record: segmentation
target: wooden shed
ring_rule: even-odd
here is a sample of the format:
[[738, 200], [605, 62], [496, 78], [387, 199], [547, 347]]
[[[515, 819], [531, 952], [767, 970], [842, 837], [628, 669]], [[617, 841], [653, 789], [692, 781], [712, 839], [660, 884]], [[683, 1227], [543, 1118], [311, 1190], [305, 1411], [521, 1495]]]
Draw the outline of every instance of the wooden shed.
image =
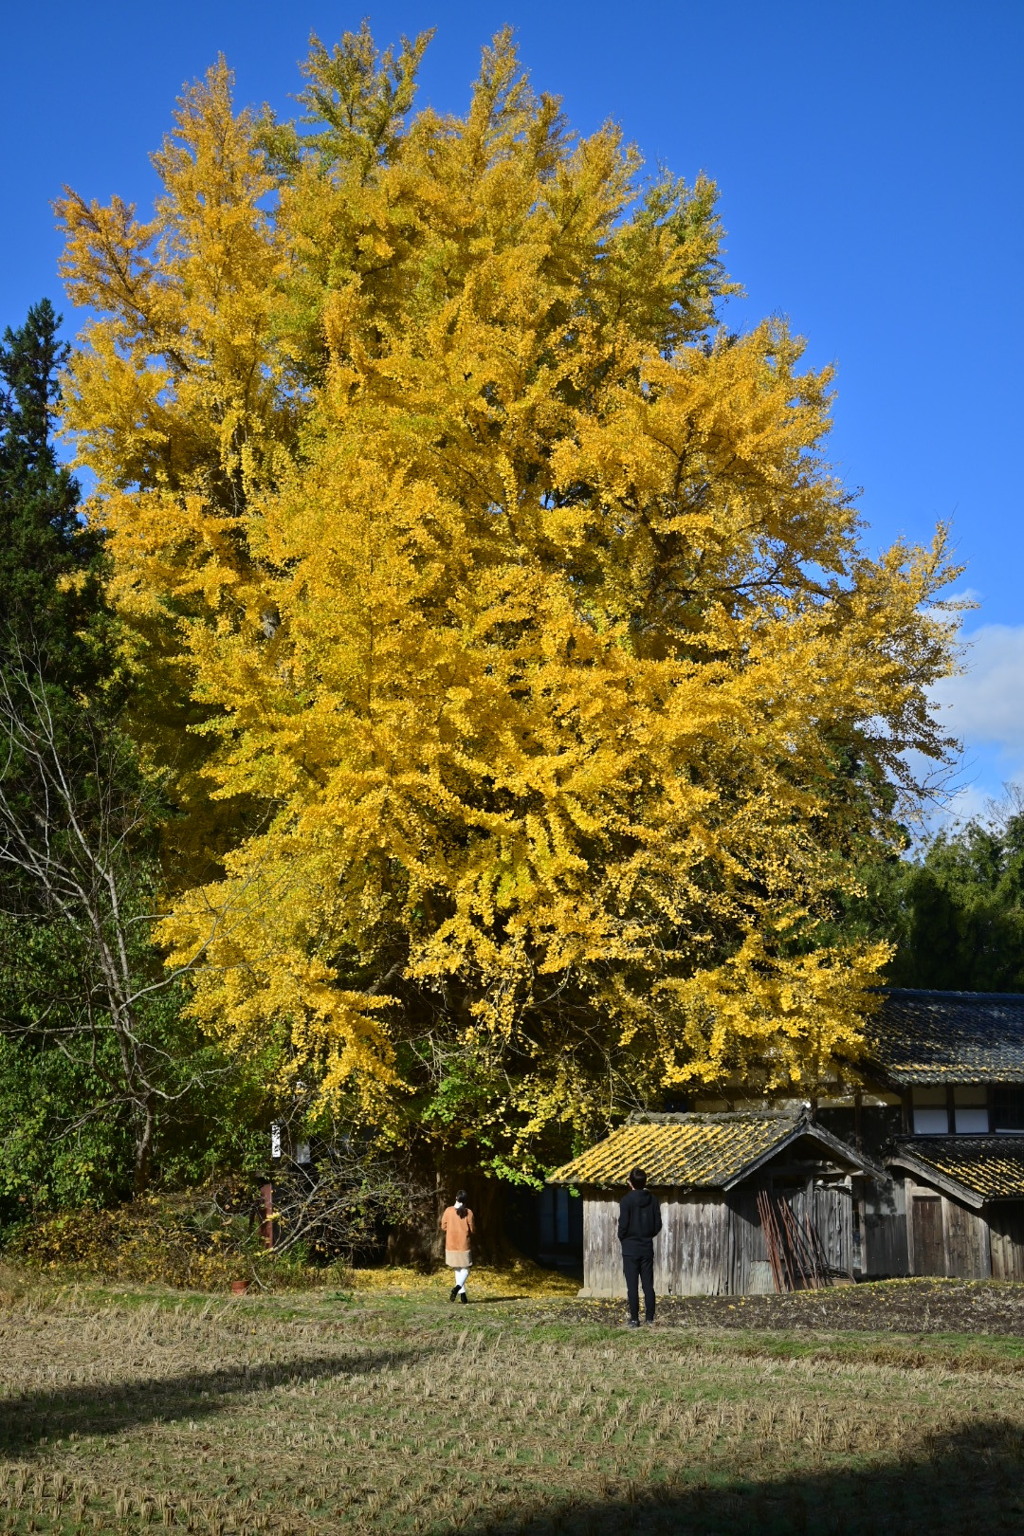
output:
[[[661, 1295], [762, 1293], [799, 1284], [812, 1255], [820, 1277], [853, 1279], [853, 1179], [863, 1174], [880, 1178], [882, 1172], [800, 1110], [781, 1113], [672, 1114], [636, 1116], [606, 1139], [552, 1174], [549, 1183], [579, 1187], [584, 1202], [584, 1296], [621, 1296], [623, 1283], [617, 1228], [618, 1205], [633, 1167], [642, 1165], [663, 1209], [663, 1231], [655, 1244], [655, 1288]], [[780, 1267], [779, 1243], [790, 1246], [788, 1270]]]
[[907, 1237], [910, 1272], [920, 1275], [942, 1275], [973, 1279], [1024, 1280], [1024, 1137], [967, 1136], [921, 1137], [901, 1141], [886, 1161], [903, 1175], [907, 1215]]

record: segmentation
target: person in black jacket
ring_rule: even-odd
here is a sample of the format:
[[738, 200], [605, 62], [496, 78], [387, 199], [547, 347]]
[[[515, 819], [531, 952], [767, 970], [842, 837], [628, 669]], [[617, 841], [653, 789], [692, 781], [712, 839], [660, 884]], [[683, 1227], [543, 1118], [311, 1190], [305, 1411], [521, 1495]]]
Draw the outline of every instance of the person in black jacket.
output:
[[659, 1200], [646, 1188], [647, 1176], [643, 1169], [635, 1168], [629, 1176], [631, 1189], [620, 1202], [618, 1233], [621, 1246], [629, 1312], [629, 1328], [639, 1328], [639, 1285], [643, 1288], [646, 1324], [653, 1323], [655, 1315], [655, 1296], [653, 1282], [654, 1249], [652, 1240], [663, 1230]]

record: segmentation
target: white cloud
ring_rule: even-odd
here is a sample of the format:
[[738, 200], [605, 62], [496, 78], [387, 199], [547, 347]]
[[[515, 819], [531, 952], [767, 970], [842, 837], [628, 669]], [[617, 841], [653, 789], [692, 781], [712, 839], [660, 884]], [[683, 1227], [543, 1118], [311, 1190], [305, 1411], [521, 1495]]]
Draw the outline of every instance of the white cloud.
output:
[[[943, 782], [941, 773], [933, 778], [933, 798], [923, 805], [922, 827], [925, 833], [958, 826], [972, 819], [985, 822], [1015, 788], [1024, 792], [1024, 626], [985, 625], [964, 637], [963, 673], [943, 680], [930, 690], [942, 730], [962, 741], [964, 753]], [[909, 753], [908, 760], [922, 782], [928, 783], [935, 766]]]
[[968, 751], [975, 746], [989, 745], [997, 747], [1009, 766], [1024, 765], [1024, 626], [993, 625], [982, 626], [968, 637], [962, 675], [943, 679], [931, 689], [932, 700], [940, 706], [939, 718], [944, 728], [963, 740]]
[[956, 789], [939, 809], [928, 818], [929, 827], [934, 829], [940, 826], [959, 826], [971, 821], [987, 823], [1000, 804], [1001, 795], [991, 793], [969, 782]]
[[984, 595], [978, 590], [971, 587], [967, 587], [949, 594], [943, 593], [940, 600], [944, 604], [953, 604], [971, 605], [976, 609], [980, 604]]

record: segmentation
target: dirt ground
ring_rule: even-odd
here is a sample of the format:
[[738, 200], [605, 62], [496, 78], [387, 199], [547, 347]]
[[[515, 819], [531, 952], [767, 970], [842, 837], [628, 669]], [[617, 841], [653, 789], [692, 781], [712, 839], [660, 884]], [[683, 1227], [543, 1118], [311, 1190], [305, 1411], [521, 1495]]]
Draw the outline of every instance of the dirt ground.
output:
[[[979, 1334], [1024, 1336], [1024, 1284], [929, 1279], [914, 1279], [832, 1287], [818, 1291], [739, 1297], [659, 1297], [657, 1317], [659, 1325], [689, 1328], [889, 1332], [905, 1334]], [[579, 1299], [559, 1306], [556, 1315], [568, 1322], [613, 1323], [623, 1317], [624, 1301]]]

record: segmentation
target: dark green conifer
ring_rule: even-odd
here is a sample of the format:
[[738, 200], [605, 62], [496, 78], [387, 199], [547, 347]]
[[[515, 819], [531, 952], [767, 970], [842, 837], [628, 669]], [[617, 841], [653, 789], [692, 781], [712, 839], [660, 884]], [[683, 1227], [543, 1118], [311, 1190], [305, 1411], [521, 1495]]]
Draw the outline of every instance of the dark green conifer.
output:
[[14, 330], [7, 328], [0, 344], [0, 666], [19, 665], [28, 657], [50, 677], [65, 684], [78, 682], [94, 649], [86, 635], [101, 603], [98, 582], [101, 542], [96, 533], [84, 526], [79, 515], [80, 489], [72, 473], [58, 462], [52, 431], [53, 413], [59, 401], [59, 373], [68, 350], [57, 334], [60, 321], [48, 299], [31, 307], [24, 325]]
[[36, 1208], [116, 1199], [146, 1187], [154, 1164], [192, 1176], [212, 1162], [211, 1148], [237, 1138], [229, 1107], [247, 1086], [228, 1072], [220, 1054], [180, 1017], [181, 990], [168, 982], [150, 933], [158, 880], [157, 827], [165, 810], [157, 786], [147, 779], [120, 721], [130, 682], [117, 674], [114, 621], [103, 598], [103, 533], [81, 518], [79, 483], [57, 457], [53, 429], [67, 347], [58, 339], [59, 318], [45, 298], [0, 339], [0, 1222]]

